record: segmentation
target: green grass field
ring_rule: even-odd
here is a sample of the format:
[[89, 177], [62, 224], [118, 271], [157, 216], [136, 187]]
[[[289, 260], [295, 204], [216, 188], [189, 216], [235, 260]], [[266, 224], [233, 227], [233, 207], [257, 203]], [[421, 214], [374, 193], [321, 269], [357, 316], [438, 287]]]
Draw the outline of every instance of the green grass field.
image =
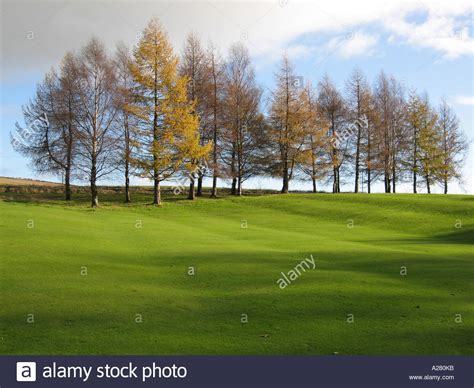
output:
[[[168, 200], [160, 209], [146, 204], [151, 199], [142, 195], [130, 206], [119, 203], [119, 194], [108, 194], [97, 211], [90, 209], [85, 194], [68, 206], [59, 200], [47, 200], [2, 194], [0, 204], [1, 219], [0, 298], [0, 354], [372, 354], [472, 354], [474, 350], [473, 255], [474, 225], [474, 196], [358, 194], [304, 194], [249, 196], [240, 198], [202, 199], [196, 201]], [[307, 271], [282, 291], [276, 281], [312, 253], [317, 268]], [[195, 267], [195, 276], [188, 275], [189, 267]], [[400, 276], [401, 267], [406, 267], [407, 276]], [[27, 323], [29, 314], [34, 314], [34, 323]]]

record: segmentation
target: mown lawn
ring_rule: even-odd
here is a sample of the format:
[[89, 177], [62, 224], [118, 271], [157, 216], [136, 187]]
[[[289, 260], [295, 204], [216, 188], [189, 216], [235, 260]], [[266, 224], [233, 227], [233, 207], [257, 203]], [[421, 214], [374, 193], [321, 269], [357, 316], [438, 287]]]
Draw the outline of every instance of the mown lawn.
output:
[[[36, 200], [34, 195], [21, 199], [3, 195], [0, 204], [0, 354], [445, 354], [472, 354], [474, 350], [474, 305], [473, 301], [474, 255], [474, 196], [432, 195], [301, 194], [253, 196], [240, 198], [200, 199], [194, 202], [179, 200], [169, 201], [159, 208], [147, 205], [148, 198], [140, 197], [138, 203], [128, 206], [118, 203], [118, 195], [108, 194], [98, 211], [89, 209], [84, 195], [68, 206], [59, 200]], [[310, 254], [315, 258], [316, 268], [305, 272], [285, 289], [280, 289], [276, 281]], [[194, 267], [196, 275], [189, 275], [190, 267]], [[406, 277], [399, 274], [406, 267]]]

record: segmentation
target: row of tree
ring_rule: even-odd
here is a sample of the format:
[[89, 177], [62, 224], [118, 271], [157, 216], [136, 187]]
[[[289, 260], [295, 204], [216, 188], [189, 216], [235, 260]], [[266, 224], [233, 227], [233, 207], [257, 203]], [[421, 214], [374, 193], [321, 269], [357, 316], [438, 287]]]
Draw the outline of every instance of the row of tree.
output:
[[189, 183], [188, 197], [202, 196], [204, 177], [212, 177], [212, 197], [217, 196], [217, 178], [231, 180], [231, 194], [241, 195], [243, 183], [253, 176], [272, 176], [282, 178], [282, 193], [287, 193], [292, 179], [312, 180], [314, 193], [318, 182], [332, 182], [332, 192], [340, 192], [343, 179], [353, 179], [355, 193], [366, 183], [368, 193], [375, 181], [383, 180], [386, 192], [396, 192], [397, 183], [412, 181], [415, 194], [422, 183], [430, 193], [432, 185], [441, 184], [447, 194], [449, 181], [460, 178], [467, 142], [454, 113], [444, 100], [437, 110], [429, 104], [428, 96], [405, 90], [401, 83], [381, 71], [372, 88], [360, 70], [354, 70], [342, 94], [326, 75], [315, 87], [298, 76], [285, 55], [275, 76], [276, 86], [264, 103], [262, 87], [258, 85], [248, 50], [240, 43], [232, 45], [225, 61], [213, 45], [205, 49], [195, 34], [188, 35], [180, 59], [175, 55], [166, 34], [156, 19], [152, 19], [131, 54], [125, 44], [118, 45], [113, 59], [109, 57], [104, 46], [94, 38], [78, 53], [66, 53], [58, 71], [51, 70], [37, 88], [36, 94], [23, 108], [26, 127], [18, 125], [12, 140], [14, 148], [30, 158], [35, 171], [61, 174], [64, 178], [66, 200], [71, 198], [71, 180], [85, 177], [90, 181], [91, 206], [98, 206], [97, 180], [121, 170], [125, 181], [125, 201], [130, 202], [130, 177], [134, 175], [151, 179], [154, 183], [154, 204], [160, 204], [160, 182], [185, 177]]

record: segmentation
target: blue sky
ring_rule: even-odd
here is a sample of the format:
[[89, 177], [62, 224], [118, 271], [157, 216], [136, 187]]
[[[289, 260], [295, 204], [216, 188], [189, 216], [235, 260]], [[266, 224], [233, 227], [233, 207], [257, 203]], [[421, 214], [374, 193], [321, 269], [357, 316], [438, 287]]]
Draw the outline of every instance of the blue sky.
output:
[[[135, 44], [137, 35], [152, 14], [160, 18], [178, 52], [181, 48], [184, 37], [189, 31], [197, 32], [204, 42], [211, 40], [218, 46], [223, 54], [233, 41], [241, 40], [248, 46], [254, 61], [258, 80], [266, 88], [272, 88], [274, 73], [282, 53], [287, 52], [294, 64], [297, 74], [316, 84], [327, 73], [341, 90], [353, 67], [360, 67], [371, 83], [381, 69], [399, 79], [408, 87], [427, 92], [434, 105], [444, 96], [460, 118], [461, 126], [472, 141], [474, 137], [473, 56], [474, 51], [472, 18], [473, 14], [470, 2], [458, 1], [442, 3], [426, 2], [347, 2], [337, 1], [305, 2], [281, 0], [257, 3], [148, 2], [138, 3], [86, 2], [57, 3], [13, 1], [5, 1], [2, 16], [0, 176], [37, 177], [28, 167], [28, 161], [14, 152], [10, 144], [10, 135], [16, 121], [22, 123], [21, 107], [34, 93], [36, 83], [51, 66], [56, 66], [66, 49], [76, 50], [92, 36], [98, 36], [112, 49], [117, 41], [123, 40], [130, 45]], [[474, 157], [471, 149], [465, 168], [465, 184], [452, 184], [453, 192], [474, 194], [472, 169]], [[247, 187], [280, 187], [280, 182], [271, 178], [248, 181]], [[310, 189], [309, 183], [293, 182], [291, 189]], [[41, 179], [55, 179], [48, 175]]]

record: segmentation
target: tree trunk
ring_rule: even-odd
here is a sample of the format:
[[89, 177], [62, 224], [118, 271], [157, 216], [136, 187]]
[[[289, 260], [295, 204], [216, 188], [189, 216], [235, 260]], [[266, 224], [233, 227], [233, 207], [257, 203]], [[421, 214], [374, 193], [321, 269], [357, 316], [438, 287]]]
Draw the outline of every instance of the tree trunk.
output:
[[312, 174], [311, 176], [313, 189], [313, 193], [316, 193], [317, 191], [317, 187], [316, 182], [317, 184], [316, 175], [317, 177], [316, 170], [317, 172], [316, 165], [316, 158], [313, 151], [314, 149], [314, 144], [312, 136], [311, 138], [311, 145], [312, 165]]
[[333, 187], [333, 193], [340, 193], [340, 167], [338, 166], [333, 168], [334, 172]]
[[447, 194], [448, 192], [448, 182], [446, 178], [444, 178], [444, 194]]
[[212, 198], [216, 198], [217, 196], [217, 177], [214, 172], [213, 180], [211, 196]]
[[157, 205], [161, 205], [161, 193], [160, 182], [158, 179], [156, 182], [156, 203]]
[[91, 199], [91, 207], [94, 208], [98, 207], [98, 193], [96, 184], [97, 174], [96, 167], [96, 163], [94, 159], [92, 160], [91, 173], [90, 179]]
[[125, 203], [129, 203], [132, 202], [130, 198], [130, 179], [127, 174], [125, 177]]
[[359, 172], [358, 161], [356, 161], [356, 167], [355, 180], [354, 193], [358, 193], [359, 189]]
[[[70, 201], [72, 197], [70, 182], [71, 176], [71, 171], [73, 156], [73, 127], [70, 121], [68, 127], [67, 150], [66, 158], [65, 175], [65, 197], [66, 201]], [[69, 113], [72, 114], [71, 101], [69, 97], [68, 102]]]
[[281, 191], [282, 194], [287, 194], [289, 191], [289, 187], [288, 178], [286, 177], [283, 178], [283, 183]]
[[154, 197], [153, 204], [155, 205], [159, 205], [160, 203], [160, 188], [159, 184], [158, 175], [156, 171], [155, 170], [154, 177]]
[[337, 171], [337, 193], [340, 193], [341, 192], [340, 185], [340, 166], [338, 166]]
[[196, 196], [201, 197], [199, 196], [203, 196], [202, 195], [203, 177], [201, 172], [199, 172], [197, 188], [197, 191]]
[[396, 193], [396, 180], [395, 171], [393, 171], [392, 184], [392, 192], [395, 193]]
[[388, 177], [388, 173], [387, 176], [385, 178], [385, 193], [390, 193], [391, 191], [391, 180], [389, 176]]
[[[338, 186], [337, 179], [337, 172], [336, 159], [337, 151], [334, 144], [332, 146], [332, 154], [333, 174], [333, 186], [332, 191], [333, 193], [337, 193], [337, 184]], [[335, 128], [335, 123], [334, 114], [331, 114], [331, 121], [332, 135], [336, 137], [337, 139], [337, 136]]]
[[427, 193], [429, 194], [431, 193], [431, 189], [430, 184], [429, 176], [426, 176], [426, 177]]
[[129, 203], [131, 202], [130, 193], [130, 183], [128, 175], [125, 179], [125, 203]]
[[357, 144], [356, 152], [355, 171], [355, 183], [354, 192], [358, 194], [359, 188], [359, 174], [360, 154], [360, 148], [361, 128], [359, 123], [358, 125]]
[[285, 162], [285, 164], [283, 174], [283, 180], [281, 192], [283, 194], [287, 194], [289, 191], [289, 185], [288, 172], [288, 168], [286, 164]]
[[188, 195], [188, 199], [190, 200], [194, 200], [195, 198], [195, 189], [194, 191], [195, 183], [195, 178], [194, 173], [190, 175], [190, 182]]
[[130, 194], [130, 182], [129, 175], [130, 175], [129, 171], [130, 145], [130, 137], [128, 119], [128, 115], [124, 110], [124, 126], [125, 148], [125, 169], [124, 173], [125, 181], [125, 203], [131, 203]]
[[242, 183], [241, 178], [239, 175], [237, 182], [237, 195], [240, 196], [242, 195]]
[[127, 160], [125, 163], [125, 201], [126, 203], [130, 203], [131, 202], [130, 195], [130, 188], [129, 169], [129, 163]]
[[217, 165], [217, 126], [215, 125], [213, 137], [213, 142], [214, 140], [213, 147], [213, 165], [214, 163], [213, 170], [213, 175], [212, 188], [211, 195], [212, 199], [217, 197], [217, 176], [218, 172]]
[[65, 197], [66, 201], [70, 201], [72, 196], [71, 192], [70, 181], [70, 177], [71, 169], [69, 164], [65, 169]]
[[414, 142], [413, 161], [413, 193], [417, 194], [417, 158], [418, 152], [417, 147], [418, 149], [417, 138], [417, 132], [415, 128], [413, 134]]
[[368, 125], [367, 128], [367, 182], [368, 192], [370, 195], [371, 191], [371, 136], [370, 125]]
[[369, 167], [367, 170], [367, 186], [368, 192], [370, 195], [371, 191], [371, 170]]
[[156, 153], [156, 146], [159, 142], [158, 123], [158, 113], [157, 109], [158, 103], [158, 75], [157, 68], [155, 65], [154, 72], [154, 87], [153, 91], [154, 97], [153, 125], [153, 141], [152, 145], [153, 155], [153, 167], [154, 189], [154, 196], [153, 205], [161, 205], [161, 198], [159, 176], [159, 172], [156, 167], [157, 165], [158, 157]]
[[98, 194], [97, 187], [95, 182], [91, 182], [91, 207], [94, 208], [98, 207], [99, 203], [98, 202]]
[[392, 159], [392, 192], [395, 193], [396, 193], [396, 163], [395, 154]]
[[218, 136], [217, 115], [217, 79], [214, 64], [214, 60], [212, 60], [213, 90], [213, 149], [213, 180], [211, 196], [213, 198], [217, 197], [217, 176], [218, 172], [217, 163], [217, 140]]
[[236, 159], [235, 150], [235, 146], [234, 146], [232, 151], [231, 162], [231, 170], [232, 180], [231, 193], [232, 195], [236, 195], [237, 193], [236, 188], [237, 190], [237, 182], [235, 164], [235, 157]]

